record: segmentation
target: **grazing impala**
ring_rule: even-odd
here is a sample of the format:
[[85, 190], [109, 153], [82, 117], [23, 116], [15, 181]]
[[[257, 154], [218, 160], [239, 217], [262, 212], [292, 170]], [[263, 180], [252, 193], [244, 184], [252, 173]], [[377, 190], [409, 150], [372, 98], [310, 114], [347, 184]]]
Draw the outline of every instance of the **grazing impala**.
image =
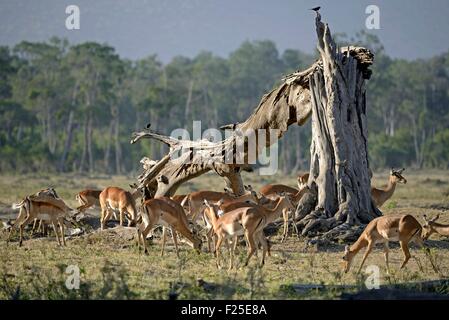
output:
[[163, 256], [166, 239], [165, 227], [171, 227], [173, 239], [177, 256], [179, 257], [177, 238], [175, 230], [190, 241], [195, 249], [199, 252], [201, 241], [195, 237], [191, 231], [190, 232], [188, 221], [182, 206], [168, 197], [159, 197], [157, 198], [149, 199], [144, 202], [141, 208], [141, 222], [137, 227], [138, 244], [140, 249], [141, 244], [143, 241], [144, 253], [148, 252], [146, 240], [147, 236], [153, 227], [158, 224], [164, 226], [163, 233], [163, 239], [161, 255]]
[[344, 271], [348, 273], [354, 256], [363, 248], [367, 248], [362, 259], [358, 272], [362, 269], [364, 262], [376, 243], [383, 243], [384, 247], [385, 260], [388, 273], [389, 271], [389, 266], [388, 257], [389, 249], [388, 245], [389, 241], [399, 241], [402, 250], [404, 255], [404, 260], [401, 266], [401, 270], [403, 268], [411, 257], [408, 246], [409, 242], [413, 241], [423, 248], [423, 242], [421, 236], [422, 227], [416, 219], [410, 215], [389, 215], [387, 216], [383, 216], [373, 219], [366, 227], [358, 239], [353, 245], [345, 247], [345, 252], [343, 258], [345, 264]]
[[20, 234], [19, 246], [22, 246], [23, 236], [23, 231], [24, 227], [38, 219], [52, 224], [58, 244], [61, 245], [61, 241], [58, 232], [58, 224], [60, 229], [62, 238], [62, 244], [66, 245], [64, 230], [64, 218], [67, 214], [67, 211], [54, 204], [48, 202], [34, 201], [29, 198], [31, 197], [27, 197], [20, 202], [13, 204], [12, 209], [20, 209], [19, 214], [10, 231], [7, 241], [8, 243], [15, 227], [19, 226]]
[[433, 233], [437, 233], [440, 235], [445, 236], [449, 236], [449, 224], [444, 224], [438, 223], [435, 221], [439, 219], [439, 213], [438, 215], [430, 219], [428, 219], [426, 215], [424, 215], [424, 219], [425, 223], [423, 227], [422, 239], [427, 240]]
[[372, 187], [371, 190], [371, 195], [373, 202], [376, 207], [381, 207], [387, 200], [391, 198], [395, 190], [397, 183], [401, 183], [406, 184], [407, 180], [402, 176], [402, 172], [405, 170], [404, 168], [398, 171], [397, 171], [392, 168], [390, 172], [389, 182], [386, 188], [382, 190], [383, 189], [379, 189]]
[[107, 187], [101, 192], [99, 196], [99, 200], [101, 207], [101, 217], [100, 219], [102, 231], [106, 226], [106, 222], [110, 219], [114, 210], [118, 210], [120, 214], [120, 226], [123, 226], [124, 218], [126, 214], [128, 221], [128, 227], [135, 221], [137, 213], [136, 207], [135, 200], [133, 196], [130, 192], [125, 190], [118, 187]]

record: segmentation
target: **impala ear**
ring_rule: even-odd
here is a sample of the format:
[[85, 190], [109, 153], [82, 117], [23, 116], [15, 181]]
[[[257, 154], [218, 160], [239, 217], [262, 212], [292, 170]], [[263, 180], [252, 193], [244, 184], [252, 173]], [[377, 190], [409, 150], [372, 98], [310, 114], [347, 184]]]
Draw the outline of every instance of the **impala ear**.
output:
[[204, 205], [206, 205], [207, 207], [211, 207], [210, 206], [207, 200], [205, 198], [203, 201]]
[[401, 173], [406, 170], [405, 169], [405, 168], [403, 168], [398, 172]]
[[347, 254], [349, 253], [350, 249], [349, 245], [347, 245], [346, 244], [344, 253]]
[[395, 172], [394, 168], [392, 166], [390, 170], [390, 175], [393, 175]]
[[224, 203], [224, 199], [220, 199], [217, 203], [218, 206], [220, 206]]

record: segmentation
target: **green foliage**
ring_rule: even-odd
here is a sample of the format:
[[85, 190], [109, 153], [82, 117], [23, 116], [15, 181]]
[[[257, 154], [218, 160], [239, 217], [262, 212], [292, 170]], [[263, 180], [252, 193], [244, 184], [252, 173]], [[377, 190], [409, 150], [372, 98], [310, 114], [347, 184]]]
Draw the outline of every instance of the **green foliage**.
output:
[[[144, 154], [158, 159], [165, 150], [156, 142], [145, 142], [130, 146], [129, 141], [132, 132], [143, 127], [150, 121], [152, 128], [167, 134], [177, 128], [191, 129], [192, 121], [201, 119], [203, 130], [225, 124], [243, 121], [258, 104], [262, 96], [278, 84], [282, 76], [296, 70], [306, 68], [315, 57], [290, 48], [280, 53], [272, 41], [246, 41], [226, 58], [218, 57], [209, 52], [202, 52], [192, 58], [177, 56], [164, 66], [155, 54], [136, 61], [123, 60], [109, 45], [92, 42], [71, 45], [65, 40], [54, 38], [46, 42], [21, 42], [12, 48], [0, 47], [0, 171], [31, 171], [35, 170], [122, 173], [137, 169], [138, 161]], [[370, 160], [373, 167], [409, 166], [449, 168], [449, 52], [427, 60], [407, 61], [389, 58], [382, 44], [375, 35], [362, 31], [350, 37], [343, 34], [334, 36], [339, 45], [353, 44], [366, 46], [376, 54], [372, 78], [367, 84], [367, 96]], [[310, 139], [310, 123], [301, 128], [292, 128], [281, 141], [279, 163], [284, 172], [307, 170]]]

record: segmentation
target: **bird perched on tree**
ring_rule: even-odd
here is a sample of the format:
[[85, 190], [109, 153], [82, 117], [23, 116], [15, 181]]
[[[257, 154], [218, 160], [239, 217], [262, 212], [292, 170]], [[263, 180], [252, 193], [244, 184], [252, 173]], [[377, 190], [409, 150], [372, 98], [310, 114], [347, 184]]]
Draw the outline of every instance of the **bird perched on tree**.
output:
[[320, 6], [319, 6], [309, 9], [316, 12], [316, 18], [317, 20], [321, 20], [321, 16], [319, 12]]
[[151, 123], [148, 123], [146, 126], [147, 130], [148, 129], [151, 127]]

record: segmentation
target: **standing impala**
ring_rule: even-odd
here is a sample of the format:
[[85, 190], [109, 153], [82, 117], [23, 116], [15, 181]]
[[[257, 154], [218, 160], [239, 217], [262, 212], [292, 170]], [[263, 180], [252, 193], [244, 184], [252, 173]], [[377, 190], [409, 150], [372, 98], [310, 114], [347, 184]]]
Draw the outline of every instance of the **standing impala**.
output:
[[397, 171], [392, 168], [390, 172], [389, 182], [386, 189], [379, 189], [372, 187], [371, 190], [371, 196], [374, 203], [376, 207], [381, 207], [387, 200], [391, 198], [395, 190], [397, 183], [402, 183], [406, 185], [407, 181], [402, 175], [404, 168], [398, 171]]
[[177, 238], [176, 231], [189, 240], [197, 251], [200, 249], [201, 241], [195, 237], [191, 231], [190, 232], [188, 221], [182, 206], [168, 197], [160, 197], [147, 200], [142, 204], [141, 211], [141, 223], [138, 224], [137, 229], [138, 244], [140, 249], [141, 244], [143, 241], [144, 253], [148, 252], [146, 240], [147, 236], [153, 227], [158, 224], [164, 226], [163, 233], [163, 239], [161, 255], [163, 255], [166, 241], [166, 227], [170, 227], [172, 230], [172, 234], [177, 256], [179, 257]]
[[106, 223], [111, 217], [114, 210], [118, 210], [120, 214], [120, 226], [123, 226], [124, 218], [126, 214], [128, 221], [128, 227], [135, 221], [137, 213], [136, 207], [135, 200], [133, 196], [130, 192], [125, 190], [118, 187], [107, 187], [101, 192], [99, 196], [99, 200], [101, 207], [101, 216], [100, 220], [101, 224], [101, 230], [105, 229]]
[[42, 220], [47, 223], [51, 223], [55, 233], [58, 244], [61, 245], [61, 241], [58, 232], [58, 224], [60, 229], [62, 238], [62, 244], [66, 245], [64, 230], [64, 218], [68, 212], [53, 203], [30, 200], [30, 197], [27, 197], [20, 202], [13, 204], [12, 209], [20, 209], [19, 214], [10, 231], [7, 241], [8, 243], [14, 229], [19, 225], [20, 235], [19, 246], [22, 246], [23, 238], [23, 231], [25, 226], [33, 222], [37, 219]]
[[370, 253], [376, 243], [382, 243], [384, 246], [385, 261], [389, 273], [389, 263], [388, 259], [389, 247], [389, 241], [399, 241], [402, 250], [404, 255], [404, 260], [401, 266], [401, 270], [403, 268], [411, 257], [408, 246], [409, 242], [413, 241], [423, 248], [423, 241], [421, 237], [422, 228], [418, 221], [411, 215], [389, 215], [387, 216], [383, 216], [373, 219], [366, 227], [358, 239], [353, 245], [345, 247], [345, 252], [343, 258], [345, 264], [344, 271], [348, 272], [354, 257], [361, 249], [366, 247], [366, 250], [362, 259], [358, 272], [360, 272], [367, 257]]
[[423, 227], [422, 239], [427, 240], [433, 233], [437, 233], [440, 235], [445, 236], [449, 236], [449, 224], [444, 224], [438, 223], [435, 221], [439, 219], [439, 213], [438, 215], [430, 219], [428, 219], [426, 215], [424, 215], [424, 219], [425, 223]]
[[[275, 207], [280, 196], [278, 196], [275, 201], [268, 198], [263, 199], [264, 203], [262, 205], [262, 201], [259, 201], [259, 204], [255, 204], [246, 202], [239, 202], [219, 203], [218, 206], [219, 210], [217, 211], [218, 215], [222, 215], [238, 208], [249, 207], [257, 207], [261, 206], [268, 209], [272, 209]], [[288, 195], [290, 202], [291, 200], [292, 207], [296, 207], [303, 195], [310, 190], [306, 184], [295, 194], [290, 194]], [[283, 228], [282, 243], [286, 239], [288, 235], [289, 223], [289, 211], [284, 209], [283, 216]]]

